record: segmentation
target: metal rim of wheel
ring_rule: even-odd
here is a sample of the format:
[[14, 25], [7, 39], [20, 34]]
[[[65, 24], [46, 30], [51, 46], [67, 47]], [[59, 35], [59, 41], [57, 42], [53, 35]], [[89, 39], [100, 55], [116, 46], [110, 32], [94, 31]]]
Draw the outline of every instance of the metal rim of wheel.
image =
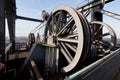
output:
[[[92, 44], [96, 44], [94, 45], [98, 46], [98, 51], [104, 53], [109, 53], [114, 47], [116, 43], [116, 35], [114, 31], [108, 24], [98, 21], [94, 21], [89, 23], [92, 25], [93, 24], [101, 25], [100, 26], [98, 30], [93, 32], [92, 34], [93, 38]], [[96, 34], [102, 29], [104, 28], [107, 29], [108, 32], [104, 32], [104, 34], [102, 31], [102, 34], [98, 36], [98, 35]], [[110, 41], [106, 41], [102, 38], [107, 37], [110, 36]], [[101, 36], [102, 40], [98, 40], [98, 38], [100, 38]], [[109, 46], [106, 48], [104, 48], [105, 45]], [[97, 35], [97, 37], [95, 37], [96, 35]]]
[[89, 23], [84, 14], [83, 14], [77, 10], [75, 11], [78, 13], [79, 17], [81, 20], [84, 32], [85, 32], [84, 37], [85, 43], [84, 41], [84, 45], [83, 48], [84, 46], [83, 53], [84, 53], [82, 57], [81, 58], [82, 61], [84, 61], [87, 56], [87, 55], [89, 52], [91, 44], [90, 45], [91, 41], [91, 37], [90, 34], [91, 36], [91, 31]]
[[[53, 11], [51, 15], [47, 21], [45, 32], [46, 42], [48, 42], [50, 37], [54, 39], [50, 39], [53, 40], [53, 44], [55, 44], [58, 48], [56, 49], [60, 50], [56, 52], [59, 52], [59, 55], [62, 54], [68, 63], [67, 64], [67, 65], [61, 67], [60, 70], [62, 72], [68, 72], [75, 68], [75, 67], [79, 62], [80, 58], [83, 56], [82, 53], [84, 54], [86, 53], [83, 53], [83, 47], [85, 42], [86, 44], [86, 40], [84, 40], [84, 34], [85, 32], [83, 31], [89, 31], [83, 29], [83, 25], [81, 20], [78, 14], [74, 9], [67, 6], [63, 6], [65, 5], [58, 7]], [[63, 26], [61, 26], [59, 25], [60, 21], [67, 21], [61, 25]], [[64, 19], [63, 15], [62, 17], [61, 16], [60, 18], [60, 13], [66, 14]], [[85, 34], [88, 35], [90, 34]], [[59, 64], [60, 65], [63, 63]], [[57, 20], [55, 20], [56, 18]], [[56, 21], [58, 20], [58, 22]], [[72, 29], [72, 33], [71, 31]], [[62, 18], [63, 17], [63, 20]]]

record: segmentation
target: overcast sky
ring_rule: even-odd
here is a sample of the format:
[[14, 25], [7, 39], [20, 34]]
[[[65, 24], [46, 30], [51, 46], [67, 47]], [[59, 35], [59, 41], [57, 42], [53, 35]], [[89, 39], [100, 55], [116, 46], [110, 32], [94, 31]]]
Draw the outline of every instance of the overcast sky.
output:
[[[46, 10], [46, 11], [50, 12], [55, 8], [58, 6], [63, 5], [63, 4], [66, 5], [70, 6], [74, 8], [76, 8], [79, 4], [79, 6], [84, 4], [88, 3], [88, 0], [20, 0], [16, 0], [17, 8], [17, 15], [22, 16], [34, 18], [39, 19], [41, 19], [41, 12], [42, 10]], [[19, 20], [17, 18], [16, 23], [16, 36], [28, 36], [28, 35], [36, 26], [40, 24], [39, 22], [33, 22], [31, 21]], [[117, 37], [120, 37], [120, 20], [117, 20], [107, 16], [104, 16], [104, 22], [109, 24], [115, 31], [117, 35]], [[120, 14], [120, 0], [116, 0], [110, 3], [105, 5], [104, 8], [106, 10], [111, 11], [115, 13]], [[7, 29], [6, 34], [8, 37], [8, 31]], [[89, 0], [90, 1], [92, 0]]]

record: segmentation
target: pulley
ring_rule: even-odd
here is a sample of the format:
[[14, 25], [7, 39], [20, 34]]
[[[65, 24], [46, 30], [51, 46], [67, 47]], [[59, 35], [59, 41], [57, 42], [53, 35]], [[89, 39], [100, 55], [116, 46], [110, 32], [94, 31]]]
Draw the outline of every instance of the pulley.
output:
[[67, 6], [59, 6], [61, 7], [57, 7], [51, 14], [47, 22], [45, 31], [46, 43], [50, 44], [55, 45], [55, 47], [51, 47], [47, 48], [46, 55], [46, 70], [48, 70], [47, 72], [51, 74], [61, 73], [65, 73], [70, 71], [72, 70], [79, 65], [79, 63], [83, 62], [87, 55], [90, 45], [90, 32], [89, 23], [88, 23], [86, 18], [79, 12], [78, 12], [74, 9]]
[[[114, 31], [108, 24], [98, 21], [93, 21], [95, 22], [90, 22], [91, 27], [94, 27], [94, 25], [99, 25], [100, 26], [96, 31], [92, 30], [92, 41], [91, 45], [95, 45], [98, 51], [101, 53], [105, 54], [110, 52], [110, 50], [111, 52], [114, 47], [116, 43], [116, 35]], [[102, 30], [103, 30], [101, 35], [100, 33], [99, 35], [97, 34]]]

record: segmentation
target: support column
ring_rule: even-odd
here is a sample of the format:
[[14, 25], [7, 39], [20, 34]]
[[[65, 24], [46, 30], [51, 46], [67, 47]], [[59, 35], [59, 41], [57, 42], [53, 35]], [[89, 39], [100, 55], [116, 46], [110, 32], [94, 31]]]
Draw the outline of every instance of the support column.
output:
[[[103, 14], [94, 10], [96, 8], [103, 9], [103, 5], [101, 4], [93, 8], [92, 9], [91, 17], [91, 21], [101, 21], [102, 23], [103, 19]], [[93, 31], [95, 31], [101, 26], [99, 25], [95, 25], [91, 28], [93, 28]], [[102, 29], [97, 35], [97, 36], [102, 34]], [[103, 38], [98, 38], [101, 40]], [[95, 0], [93, 1], [97, 1], [99, 0]], [[102, 1], [103, 0], [101, 0], [101, 1]]]
[[16, 4], [15, 0], [6, 0], [6, 14], [8, 23], [8, 27], [10, 39], [10, 43], [12, 43], [13, 47], [12, 45], [12, 50], [14, 53], [15, 45], [15, 26], [16, 12]]
[[0, 62], [3, 62], [4, 61], [5, 49], [5, 5], [4, 1], [6, 0], [0, 0]]
[[[95, 11], [96, 8], [103, 9], [103, 5], [101, 4], [91, 9], [91, 21], [101, 21], [102, 23], [103, 19], [103, 14], [102, 14], [99, 12]], [[91, 45], [90, 55], [90, 59], [87, 61], [92, 60], [94, 61], [94, 58], [97, 57], [97, 49], [95, 45]], [[92, 36], [93, 36], [94, 32], [98, 30], [100, 26], [101, 25], [94, 24], [96, 25], [92, 25], [91, 27], [93, 31], [93, 32]], [[99, 38], [96, 40], [102, 40], [102, 37], [96, 37], [97, 36], [101, 35], [102, 33], [102, 29], [93, 37], [92, 38], [93, 41], [94, 39], [94, 37]], [[93, 1], [97, 1], [99, 0], [95, 0]], [[102, 1], [103, 0], [101, 0], [101, 1]]]

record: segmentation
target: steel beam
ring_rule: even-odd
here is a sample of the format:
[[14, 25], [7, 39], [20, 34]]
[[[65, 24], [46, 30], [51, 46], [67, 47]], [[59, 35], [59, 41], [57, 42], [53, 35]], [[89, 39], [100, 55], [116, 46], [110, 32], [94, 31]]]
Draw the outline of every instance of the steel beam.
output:
[[95, 0], [97, 1], [94, 0], [90, 2], [90, 3], [78, 8], [77, 9], [77, 10], [82, 11], [84, 11], [97, 6], [101, 4], [104, 4], [115, 0]]
[[[3, 59], [5, 58], [1, 56], [5, 56], [4, 55], [5, 53], [5, 2], [4, 4], [5, 1], [4, 0], [0, 0], [0, 58], [1, 60], [5, 60]], [[3, 58], [1, 59], [1, 58], [1, 57]]]
[[[91, 13], [91, 21], [101, 21], [102, 23], [103, 19], [103, 14], [99, 12], [96, 12], [95, 9], [98, 8], [99, 9], [103, 9], [103, 6], [104, 5], [100, 4], [96, 7], [92, 8]], [[101, 25], [95, 25], [91, 27], [93, 28], [93, 32], [98, 30], [100, 26]], [[102, 28], [100, 32], [99, 30], [99, 33], [95, 36], [98, 36], [102, 34]], [[98, 0], [93, 0], [96, 2]], [[100, 41], [102, 38], [99, 38]], [[101, 1], [103, 0], [99, 0]]]
[[16, 16], [17, 19], [27, 20], [32, 21], [39, 22], [43, 22], [43, 20], [42, 20], [31, 18], [20, 16]]
[[100, 9], [98, 9], [96, 8], [95, 10], [101, 13], [114, 18], [120, 20], [120, 15], [112, 12]]

